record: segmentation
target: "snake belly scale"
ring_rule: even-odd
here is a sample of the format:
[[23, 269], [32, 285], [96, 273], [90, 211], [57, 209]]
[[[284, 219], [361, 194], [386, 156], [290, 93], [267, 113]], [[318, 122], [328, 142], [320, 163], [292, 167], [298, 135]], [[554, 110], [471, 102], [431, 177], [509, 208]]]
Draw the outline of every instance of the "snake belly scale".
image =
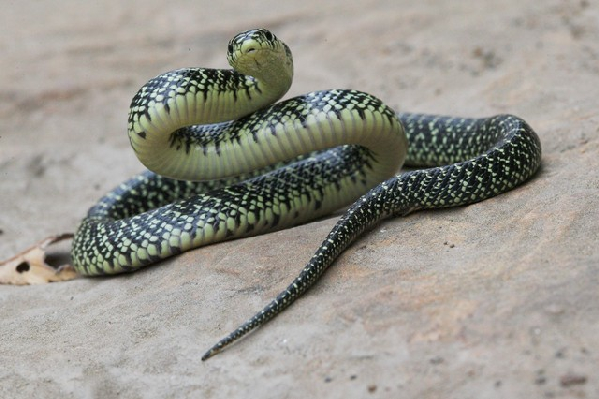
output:
[[[229, 43], [228, 58], [233, 70], [186, 68], [161, 74], [144, 85], [133, 98], [129, 115], [129, 138], [135, 154], [149, 170], [121, 184], [91, 208], [75, 234], [71, 255], [77, 272], [91, 276], [133, 271], [189, 249], [223, 240], [265, 233], [318, 218], [342, 207], [350, 206], [296, 279], [261, 311], [207, 351], [203, 361], [276, 316], [309, 289], [335, 260], [359, 235], [387, 217], [405, 215], [415, 210], [466, 205], [503, 193], [528, 180], [540, 168], [541, 148], [538, 136], [522, 119], [510, 115], [473, 119], [397, 113], [372, 95], [354, 90], [322, 90], [276, 103], [290, 88], [293, 72], [291, 49], [266, 29], [254, 29], [237, 34]], [[397, 174], [403, 162], [426, 168]]]

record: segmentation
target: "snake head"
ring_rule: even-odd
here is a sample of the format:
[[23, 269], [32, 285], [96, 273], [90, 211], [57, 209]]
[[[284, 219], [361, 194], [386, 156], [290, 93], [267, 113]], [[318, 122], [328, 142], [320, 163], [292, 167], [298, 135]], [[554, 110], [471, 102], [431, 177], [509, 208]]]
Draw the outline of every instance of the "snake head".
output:
[[253, 76], [260, 79], [268, 79], [274, 75], [286, 79], [291, 79], [293, 75], [293, 61], [292, 54], [288, 46], [277, 38], [273, 33], [265, 29], [252, 29], [237, 34], [229, 41], [227, 57], [230, 65], [238, 72], [244, 74]]

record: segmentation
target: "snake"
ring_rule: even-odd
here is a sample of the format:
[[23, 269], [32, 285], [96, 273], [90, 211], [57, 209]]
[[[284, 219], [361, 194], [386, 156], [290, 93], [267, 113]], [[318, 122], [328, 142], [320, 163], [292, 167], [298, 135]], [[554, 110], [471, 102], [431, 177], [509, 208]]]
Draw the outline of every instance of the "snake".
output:
[[[318, 281], [330, 265], [359, 237], [383, 220], [420, 210], [469, 205], [508, 191], [532, 178], [542, 164], [540, 138], [522, 118], [506, 114], [482, 119], [396, 112], [373, 95], [349, 88], [315, 91], [278, 102], [290, 88], [293, 77], [293, 58], [290, 48], [267, 29], [251, 29], [235, 35], [228, 44], [227, 57], [232, 69], [184, 68], [160, 74], [143, 85], [132, 99], [128, 119], [128, 138], [135, 154], [147, 170], [117, 186], [91, 207], [75, 233], [71, 253], [74, 267], [81, 275], [94, 276], [134, 271], [179, 253], [224, 240], [262, 234], [315, 220], [342, 208], [346, 210], [296, 278], [260, 311], [211, 347], [201, 359], [208, 359], [281, 313]], [[404, 163], [413, 169], [399, 172]]]

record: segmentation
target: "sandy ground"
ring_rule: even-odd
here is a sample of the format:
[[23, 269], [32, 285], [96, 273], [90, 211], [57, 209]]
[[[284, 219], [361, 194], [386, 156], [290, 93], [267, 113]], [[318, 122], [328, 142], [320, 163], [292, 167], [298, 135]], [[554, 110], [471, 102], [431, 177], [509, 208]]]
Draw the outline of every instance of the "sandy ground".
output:
[[268, 235], [229, 242], [193, 251], [139, 273], [110, 279], [85, 279], [42, 286], [0, 286], [0, 397], [150, 397], [285, 397], [544, 398], [599, 398], [599, 174], [599, 4], [594, 1], [362, 1], [256, 1], [245, 4], [229, 1], [63, 2], [11, 2], [0, 15], [0, 258], [5, 258], [42, 237], [72, 230], [98, 197], [141, 169], [130, 148], [125, 134], [127, 107], [137, 88], [159, 72], [186, 66], [226, 67], [225, 46], [237, 31], [260, 26], [270, 28], [290, 45], [295, 55], [296, 77], [290, 95], [326, 88], [355, 88], [376, 94], [398, 110], [471, 116], [513, 113], [525, 118], [539, 132], [543, 145], [543, 170], [528, 184], [500, 197], [460, 209], [424, 212], [383, 223], [346, 252], [318, 286], [277, 320], [206, 364], [199, 357], [209, 346], [272, 298], [296, 275], [337, 219], [333, 218]]

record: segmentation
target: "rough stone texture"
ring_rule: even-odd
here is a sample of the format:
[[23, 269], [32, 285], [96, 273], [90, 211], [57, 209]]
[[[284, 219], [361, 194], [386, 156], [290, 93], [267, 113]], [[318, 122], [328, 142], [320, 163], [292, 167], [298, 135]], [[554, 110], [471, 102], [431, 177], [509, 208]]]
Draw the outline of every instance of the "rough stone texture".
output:
[[0, 12], [0, 258], [5, 258], [46, 235], [73, 230], [90, 205], [103, 193], [142, 168], [130, 150], [125, 132], [128, 102], [139, 86], [159, 72], [185, 66], [225, 67], [225, 44], [235, 32], [257, 26], [270, 27], [293, 48], [297, 77], [290, 95], [326, 88], [356, 88], [376, 94], [397, 109], [478, 117], [509, 112], [523, 117], [538, 131], [543, 143], [543, 170], [528, 184], [506, 195], [464, 208], [420, 213], [383, 223], [345, 253], [317, 287], [271, 324], [207, 363], [199, 361], [204, 350], [276, 295], [299, 271], [334, 223], [335, 217], [265, 236], [229, 242], [193, 251], [133, 275], [27, 287], [0, 286], [0, 397], [242, 397], [599, 398], [599, 199], [598, 161], [599, 147], [599, 3], [592, 1], [544, 1], [492, 0], [476, 2], [436, 1], [307, 1], [217, 2], [184, 1], [13, 2]]

